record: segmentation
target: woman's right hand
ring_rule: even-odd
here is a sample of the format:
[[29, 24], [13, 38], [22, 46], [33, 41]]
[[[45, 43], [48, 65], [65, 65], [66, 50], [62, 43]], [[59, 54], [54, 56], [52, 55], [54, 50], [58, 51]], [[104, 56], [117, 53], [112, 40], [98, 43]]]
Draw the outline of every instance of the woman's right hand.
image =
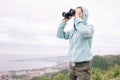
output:
[[67, 18], [62, 19], [66, 22], [70, 20], [72, 18], [70, 17], [68, 18]]

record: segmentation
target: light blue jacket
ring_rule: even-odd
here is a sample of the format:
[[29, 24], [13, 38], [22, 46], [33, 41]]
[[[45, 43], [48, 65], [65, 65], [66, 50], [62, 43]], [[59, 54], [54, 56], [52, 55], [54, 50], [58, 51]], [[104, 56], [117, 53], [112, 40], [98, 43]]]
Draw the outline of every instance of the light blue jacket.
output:
[[64, 39], [69, 40], [70, 45], [68, 53], [68, 56], [69, 62], [79, 62], [90, 61], [93, 57], [90, 49], [91, 49], [92, 38], [93, 36], [94, 30], [93, 25], [88, 25], [87, 22], [88, 17], [88, 13], [87, 9], [83, 8], [82, 7], [83, 11], [83, 19], [79, 18], [75, 18], [74, 22], [75, 28], [74, 28], [71, 30], [67, 32], [64, 31], [64, 29], [67, 23], [62, 20], [62, 21], [59, 26], [58, 29], [57, 33], [57, 37], [60, 38]]

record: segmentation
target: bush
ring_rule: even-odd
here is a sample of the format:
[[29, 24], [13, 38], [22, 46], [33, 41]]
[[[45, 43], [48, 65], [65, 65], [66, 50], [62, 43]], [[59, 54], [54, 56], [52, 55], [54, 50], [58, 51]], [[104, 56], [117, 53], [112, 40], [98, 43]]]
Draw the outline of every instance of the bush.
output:
[[53, 79], [54, 80], [65, 80], [65, 75], [61, 73], [59, 73], [55, 75]]

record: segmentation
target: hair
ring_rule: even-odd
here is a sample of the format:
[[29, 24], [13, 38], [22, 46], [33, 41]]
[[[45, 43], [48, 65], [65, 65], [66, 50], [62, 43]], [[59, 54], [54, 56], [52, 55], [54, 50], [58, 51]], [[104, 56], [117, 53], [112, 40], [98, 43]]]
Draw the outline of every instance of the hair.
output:
[[83, 14], [83, 10], [81, 6], [76, 7], [79, 8], [80, 8]]

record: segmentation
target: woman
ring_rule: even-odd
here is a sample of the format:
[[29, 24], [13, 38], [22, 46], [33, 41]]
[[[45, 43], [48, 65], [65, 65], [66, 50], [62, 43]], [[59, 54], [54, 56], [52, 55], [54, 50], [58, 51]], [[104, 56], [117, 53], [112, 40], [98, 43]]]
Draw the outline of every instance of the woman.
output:
[[87, 22], [88, 17], [88, 13], [87, 9], [86, 9], [82, 7], [77, 7], [75, 10], [75, 15], [73, 16], [74, 18], [74, 24], [73, 29], [67, 32], [64, 31], [64, 29], [67, 23], [71, 18], [72, 17], [66, 18], [64, 18], [58, 28], [57, 35], [58, 38], [66, 39], [69, 40], [70, 45], [68, 53], [69, 65], [69, 80], [90, 80], [92, 71], [91, 70], [91, 61], [93, 57], [91, 51], [90, 52], [91, 47], [92, 39], [94, 31], [93, 25], [88, 25]]

